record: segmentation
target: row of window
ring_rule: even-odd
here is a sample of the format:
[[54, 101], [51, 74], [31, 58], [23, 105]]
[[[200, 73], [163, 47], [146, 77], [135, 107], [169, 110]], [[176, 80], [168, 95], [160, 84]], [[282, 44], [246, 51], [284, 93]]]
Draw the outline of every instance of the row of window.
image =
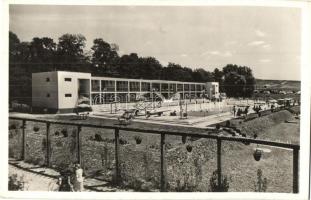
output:
[[[101, 80], [101, 88], [100, 87], [100, 80], [92, 80], [91, 83], [92, 91], [95, 92], [100, 92], [100, 88], [102, 92], [114, 92], [115, 90], [115, 86], [118, 92], [128, 92], [126, 91], [139, 92], [140, 90], [140, 82], [116, 81], [118, 82], [115, 83], [115, 81]], [[190, 91], [201, 91], [205, 89], [205, 85], [183, 84], [175, 84], [161, 83], [163, 84], [157, 83], [152, 83], [152, 88], [156, 91], [172, 91], [176, 92], [177, 91], [183, 91], [183, 89], [186, 91], [192, 90]], [[151, 91], [151, 83], [146, 82], [142, 82], [141, 85], [141, 91]]]
[[[116, 88], [117, 86], [117, 91], [129, 91], [127, 90], [134, 91], [140, 91], [140, 82], [129, 82], [129, 84], [128, 85], [128, 81], [117, 81]], [[183, 91], [183, 84], [174, 84], [162, 83], [161, 86], [161, 90], [163, 91]], [[103, 80], [101, 81], [102, 87], [102, 91], [114, 91], [115, 89], [115, 81], [109, 81]], [[194, 85], [184, 84], [184, 90], [189, 90], [189, 88], [193, 91], [195, 90], [200, 91], [205, 89], [205, 85]], [[100, 80], [92, 80], [92, 91], [100, 91]], [[151, 91], [151, 86], [150, 88], [151, 83], [146, 82], [142, 82], [141, 85], [141, 90], [144, 91]], [[152, 88], [157, 91], [159, 91], [160, 89], [160, 83], [152, 83]], [[64, 78], [64, 81], [68, 82], [72, 82], [72, 78]], [[51, 78], [46, 78], [46, 81], [49, 82]]]

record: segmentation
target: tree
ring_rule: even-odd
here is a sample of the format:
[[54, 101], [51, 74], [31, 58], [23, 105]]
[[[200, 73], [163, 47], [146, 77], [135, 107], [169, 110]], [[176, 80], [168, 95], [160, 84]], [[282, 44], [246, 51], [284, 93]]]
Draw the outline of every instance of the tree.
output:
[[198, 82], [210, 82], [214, 80], [214, 78], [213, 73], [207, 71], [202, 68], [198, 68], [200, 69], [195, 69], [192, 74], [193, 81]]
[[55, 56], [56, 50], [56, 44], [53, 40], [53, 39], [46, 37], [40, 38], [36, 37], [31, 40], [29, 47], [30, 49], [30, 59], [32, 63], [32, 72], [50, 71], [54, 69]]
[[80, 71], [80, 68], [85, 66], [87, 63], [87, 59], [85, 58], [83, 49], [84, 49], [86, 41], [86, 39], [83, 35], [79, 34], [63, 34], [59, 39], [59, 41], [57, 47], [57, 68], [59, 69], [73, 71]]
[[93, 52], [92, 57], [92, 64], [96, 67], [98, 68], [98, 72], [102, 75], [114, 75], [118, 74], [117, 71], [117, 67], [119, 60], [120, 59], [118, 54], [115, 49], [116, 48], [112, 48], [110, 44], [106, 42], [102, 39], [98, 38], [94, 40], [92, 48], [91, 48]]
[[156, 58], [152, 57], [142, 57], [140, 58], [139, 59], [139, 63], [138, 74], [139, 78], [146, 79], [160, 79], [161, 75], [162, 68], [163, 68], [159, 61]]
[[215, 68], [213, 72], [214, 80], [214, 81], [219, 82], [223, 81], [222, 80], [222, 78], [225, 73], [225, 72], [222, 71], [217, 68]]
[[140, 72], [140, 61], [138, 56], [136, 53], [132, 53], [128, 55], [123, 55], [119, 60], [118, 71], [121, 76], [127, 78], [139, 78], [141, 77]]
[[29, 42], [21, 42], [15, 33], [9, 31], [9, 101], [18, 100], [19, 102], [28, 103], [28, 105], [31, 101], [31, 76], [30, 53]]
[[178, 64], [173, 63], [169, 63], [167, 67], [163, 67], [161, 73], [161, 79], [168, 80], [180, 81], [181, 80], [184, 78], [183, 75], [183, 67]]
[[181, 81], [185, 81], [192, 82], [194, 81], [193, 76], [192, 78], [193, 73], [192, 69], [187, 67], [182, 67], [181, 65], [173, 63], [169, 63], [167, 67], [163, 67], [161, 73], [161, 79], [168, 80]]
[[224, 89], [229, 97], [239, 97], [244, 96], [245, 90], [246, 81], [244, 76], [242, 75], [240, 75], [236, 72], [227, 72], [229, 73], [225, 74], [224, 85], [223, 84]]
[[16, 59], [18, 55], [19, 56], [20, 51], [19, 50], [20, 41], [16, 34], [10, 31], [9, 34], [9, 58], [10, 62], [12, 61], [13, 63]]
[[252, 95], [254, 90], [255, 84], [255, 78], [253, 77], [252, 70], [248, 67], [244, 66], [240, 66], [229, 64], [223, 68], [224, 78], [223, 87], [228, 96], [237, 97], [248, 97]]

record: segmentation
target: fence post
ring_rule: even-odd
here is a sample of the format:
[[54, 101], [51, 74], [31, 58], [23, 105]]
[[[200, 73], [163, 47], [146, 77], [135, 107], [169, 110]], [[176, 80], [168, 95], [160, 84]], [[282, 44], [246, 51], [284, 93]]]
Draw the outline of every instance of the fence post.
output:
[[46, 164], [48, 168], [50, 165], [50, 140], [49, 142], [50, 138], [49, 134], [50, 132], [50, 124], [48, 121], [46, 124]]
[[298, 148], [294, 148], [293, 151], [293, 193], [298, 193], [299, 191], [298, 185], [299, 183], [299, 177], [298, 173], [299, 169], [299, 150]]
[[165, 135], [163, 132], [161, 135], [161, 143], [160, 145], [161, 153], [160, 157], [161, 156], [160, 160], [161, 164], [161, 169], [160, 173], [161, 173], [160, 181], [161, 185], [160, 186], [160, 190], [161, 192], [165, 192], [166, 190], [166, 180], [165, 171], [166, 173], [165, 166]]
[[217, 139], [217, 166], [218, 182], [218, 188], [221, 184], [221, 172], [222, 174], [221, 169], [221, 139]]
[[119, 140], [119, 130], [117, 127], [115, 130], [115, 165], [116, 169], [115, 180], [115, 184], [118, 185], [119, 185], [120, 181], [120, 175], [119, 160], [119, 151], [120, 147]]
[[26, 147], [26, 143], [25, 132], [26, 124], [26, 120], [22, 120], [22, 128], [21, 126], [22, 130], [22, 151], [21, 160], [25, 160], [25, 156], [26, 152], [25, 154], [26, 150], [25, 152]]
[[82, 158], [81, 160], [81, 143], [80, 134], [82, 127], [79, 125], [77, 128], [77, 133], [76, 137], [77, 141], [76, 139], [77, 145], [77, 153], [78, 151], [77, 156], [78, 162], [81, 166], [82, 163], [81, 162]]

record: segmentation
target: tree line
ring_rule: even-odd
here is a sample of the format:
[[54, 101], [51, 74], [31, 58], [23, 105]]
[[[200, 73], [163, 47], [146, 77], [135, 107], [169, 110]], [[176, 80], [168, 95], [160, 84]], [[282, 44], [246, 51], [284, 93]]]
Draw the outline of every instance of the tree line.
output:
[[221, 70], [217, 68], [211, 72], [201, 68], [193, 69], [171, 62], [165, 67], [155, 57], [144, 57], [140, 56], [136, 53], [132, 53], [120, 56], [118, 53], [118, 46], [115, 44], [110, 44], [101, 38], [94, 39], [91, 50], [85, 51], [86, 39], [82, 34], [65, 34], [58, 38], [57, 44], [52, 38], [46, 37], [35, 37], [29, 42], [21, 41], [16, 34], [10, 31], [9, 34], [9, 97], [11, 101], [16, 99], [26, 103], [31, 103], [31, 74], [37, 72], [55, 71], [57, 70], [68, 71], [87, 72], [92, 74], [92, 76], [103, 76], [142, 79], [167, 80], [194, 82], [207, 82], [216, 81], [220, 83], [221, 92], [226, 92], [228, 96], [251, 96], [254, 89], [255, 80], [249, 67], [228, 64]]

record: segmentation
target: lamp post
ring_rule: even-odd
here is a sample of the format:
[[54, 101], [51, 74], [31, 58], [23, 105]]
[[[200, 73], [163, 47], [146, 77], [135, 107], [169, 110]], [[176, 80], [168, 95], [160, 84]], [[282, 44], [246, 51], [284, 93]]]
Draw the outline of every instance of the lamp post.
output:
[[102, 104], [105, 104], [105, 98], [107, 90], [106, 86], [103, 90], [102, 97], [101, 96], [102, 102]]
[[154, 87], [152, 90], [152, 101], [153, 111], [155, 108], [154, 99], [155, 89]]
[[127, 93], [126, 96], [126, 111], [128, 108], [128, 104], [127, 106], [129, 99], [129, 95], [131, 94]]

